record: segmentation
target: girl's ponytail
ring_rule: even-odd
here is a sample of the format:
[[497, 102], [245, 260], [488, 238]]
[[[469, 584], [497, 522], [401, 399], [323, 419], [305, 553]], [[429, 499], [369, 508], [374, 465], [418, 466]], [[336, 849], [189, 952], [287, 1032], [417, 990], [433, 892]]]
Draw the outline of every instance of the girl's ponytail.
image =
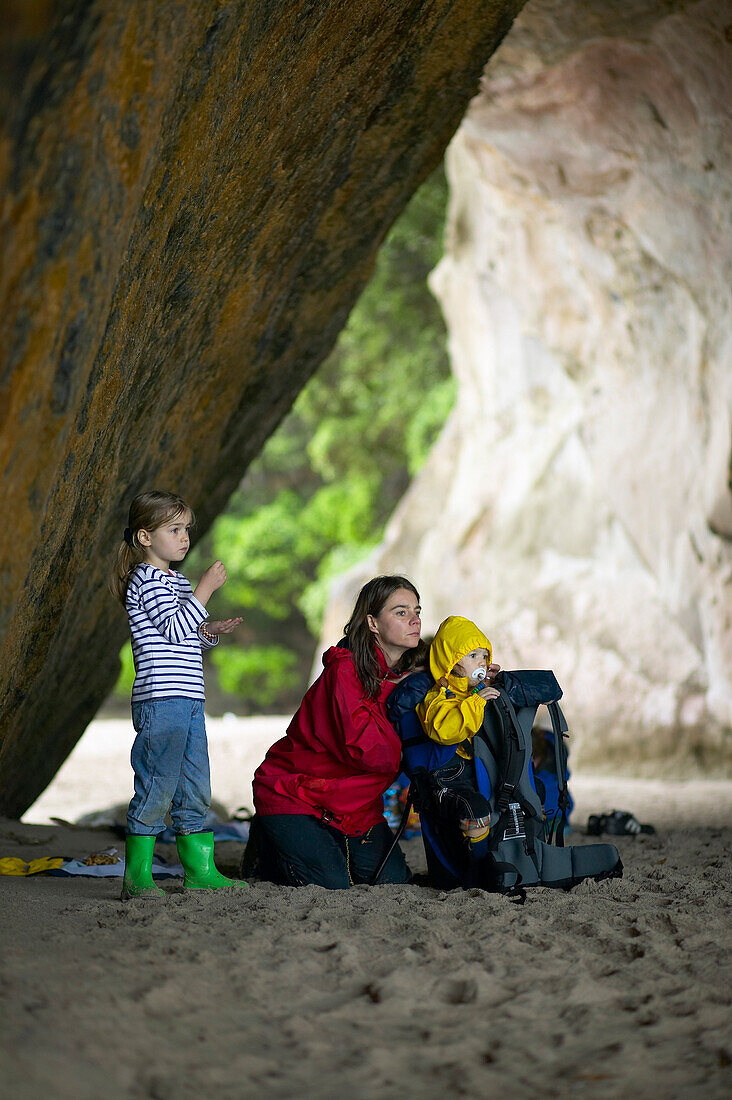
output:
[[108, 586], [113, 596], [124, 606], [126, 605], [126, 594], [131, 575], [137, 565], [144, 561], [144, 555], [135, 537], [131, 535], [130, 542], [123, 540], [118, 546], [109, 579]]

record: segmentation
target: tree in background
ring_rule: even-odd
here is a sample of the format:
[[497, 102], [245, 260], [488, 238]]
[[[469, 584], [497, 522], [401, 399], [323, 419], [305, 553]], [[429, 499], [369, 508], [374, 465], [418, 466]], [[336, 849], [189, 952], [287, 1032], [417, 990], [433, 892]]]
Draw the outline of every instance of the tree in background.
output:
[[[441, 256], [447, 186], [441, 168], [419, 189], [379, 250], [373, 277], [356, 304], [332, 354], [299, 395], [292, 410], [251, 465], [228, 507], [186, 560], [186, 573], [194, 578], [215, 557], [226, 563], [229, 580], [209, 604], [213, 619], [241, 613], [246, 620], [233, 638], [224, 638], [212, 654], [207, 686], [209, 710], [235, 709], [242, 713], [293, 710], [306, 687], [331, 579], [368, 554], [381, 539], [385, 523], [424, 460], [452, 405], [454, 391], [446, 349], [446, 333], [440, 311], [427, 286], [427, 277]], [[128, 697], [133, 671], [129, 647], [125, 649], [118, 691]]]

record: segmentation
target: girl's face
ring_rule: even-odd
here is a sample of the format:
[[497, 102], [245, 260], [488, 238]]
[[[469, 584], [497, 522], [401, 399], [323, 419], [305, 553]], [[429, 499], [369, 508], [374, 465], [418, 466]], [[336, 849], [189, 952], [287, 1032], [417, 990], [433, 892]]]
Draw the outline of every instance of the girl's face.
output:
[[479, 669], [487, 670], [489, 653], [486, 649], [476, 649], [463, 657], [459, 663], [452, 669], [452, 674], [458, 677], [464, 677], [473, 678], [475, 672]]
[[190, 546], [191, 514], [185, 511], [152, 531], [142, 530], [137, 531], [138, 541], [144, 549], [147, 562], [157, 568], [167, 571], [172, 563], [182, 561]]
[[377, 616], [367, 615], [367, 623], [390, 665], [394, 665], [406, 650], [416, 647], [419, 642], [421, 633], [421, 610], [415, 594], [410, 589], [398, 588], [387, 600]]

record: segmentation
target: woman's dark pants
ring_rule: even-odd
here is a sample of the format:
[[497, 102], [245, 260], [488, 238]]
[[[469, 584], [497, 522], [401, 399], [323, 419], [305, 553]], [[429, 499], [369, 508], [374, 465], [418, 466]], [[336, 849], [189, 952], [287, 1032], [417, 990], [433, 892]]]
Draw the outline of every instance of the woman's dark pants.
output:
[[[286, 886], [318, 885], [328, 889], [345, 889], [354, 884], [369, 883], [393, 841], [394, 837], [386, 821], [381, 821], [363, 834], [348, 836], [313, 816], [299, 815], [269, 815], [256, 817], [259, 848], [260, 875], [263, 880]], [[412, 879], [403, 854], [398, 844], [394, 848], [379, 878], [379, 884], [407, 883]]]

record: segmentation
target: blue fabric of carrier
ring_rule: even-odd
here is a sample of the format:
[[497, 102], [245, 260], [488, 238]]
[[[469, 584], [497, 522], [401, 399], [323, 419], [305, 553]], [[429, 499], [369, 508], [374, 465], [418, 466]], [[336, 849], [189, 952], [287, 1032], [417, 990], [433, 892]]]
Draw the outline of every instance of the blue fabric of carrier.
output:
[[518, 672], [502, 671], [491, 681], [493, 685], [505, 692], [513, 706], [518, 708], [531, 707], [555, 702], [562, 698], [563, 692], [552, 670], [522, 670]]

